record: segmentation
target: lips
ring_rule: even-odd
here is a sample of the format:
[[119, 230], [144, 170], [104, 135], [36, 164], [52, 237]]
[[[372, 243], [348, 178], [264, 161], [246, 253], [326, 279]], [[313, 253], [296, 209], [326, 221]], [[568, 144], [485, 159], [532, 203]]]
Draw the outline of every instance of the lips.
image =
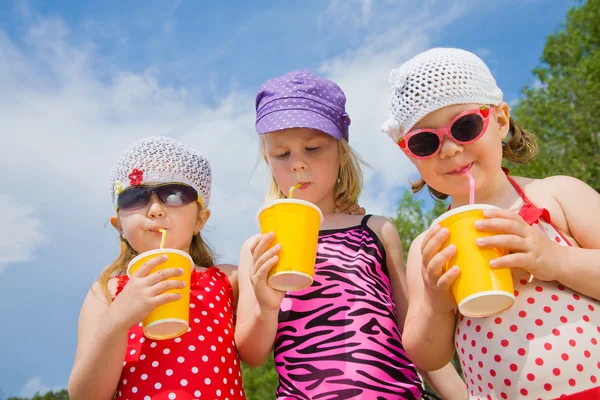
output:
[[471, 163], [451, 171], [446, 174], [455, 175], [457, 175], [456, 176], [465, 174], [466, 170], [468, 170], [472, 167], [473, 163]]
[[167, 230], [165, 229], [167, 228], [153, 228], [149, 229], [150, 232], [157, 233], [161, 234], [160, 230], [163, 229]]

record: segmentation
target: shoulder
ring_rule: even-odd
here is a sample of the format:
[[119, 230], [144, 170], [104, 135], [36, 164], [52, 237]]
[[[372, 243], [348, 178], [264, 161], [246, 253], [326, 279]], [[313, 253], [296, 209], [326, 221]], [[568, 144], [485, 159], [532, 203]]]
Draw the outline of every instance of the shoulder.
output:
[[536, 198], [539, 200], [541, 196], [556, 198], [560, 198], [570, 194], [569, 191], [582, 192], [580, 191], [593, 190], [586, 183], [574, 177], [563, 175], [557, 175], [540, 179], [521, 177], [512, 177], [523, 190], [526, 196], [530, 198], [533, 202]]
[[386, 247], [389, 245], [395, 245], [396, 243], [400, 243], [400, 239], [398, 231], [396, 227], [392, 221], [388, 217], [377, 215], [371, 215], [367, 222], [367, 225], [378, 237], [383, 243]]
[[237, 265], [229, 264], [220, 264], [214, 266], [218, 269], [229, 278], [233, 277], [237, 275], [238, 269]]
[[[110, 278], [107, 283], [106, 290], [107, 290], [111, 300], [115, 298], [118, 293], [126, 283], [128, 277], [124, 276], [116, 276]], [[101, 283], [97, 279], [92, 285], [89, 291], [89, 294], [103, 301], [107, 301], [106, 297], [106, 293]]]
[[596, 203], [600, 201], [600, 197], [596, 191], [584, 182], [574, 177], [562, 175], [558, 175], [540, 179], [536, 179], [520, 177], [515, 177], [516, 182], [521, 186], [525, 194], [537, 207], [546, 208], [550, 213], [553, 218], [561, 216], [575, 207], [589, 207], [590, 202]]

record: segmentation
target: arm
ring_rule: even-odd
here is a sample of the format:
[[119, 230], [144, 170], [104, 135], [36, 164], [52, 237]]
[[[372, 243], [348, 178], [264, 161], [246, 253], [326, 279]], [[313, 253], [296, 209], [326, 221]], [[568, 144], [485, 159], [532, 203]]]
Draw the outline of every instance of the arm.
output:
[[[98, 281], [93, 285], [82, 305], [78, 327], [78, 342], [74, 366], [69, 380], [68, 389], [71, 399], [100, 400], [109, 400], [113, 398], [121, 374], [127, 346], [129, 328], [142, 321], [157, 306], [182, 298], [180, 293], [164, 293], [170, 289], [183, 288], [186, 282], [175, 280], [168, 280], [168, 278], [183, 275], [183, 269], [171, 268], [158, 271], [148, 275], [152, 269], [166, 260], [166, 256], [158, 256], [143, 264], [131, 278], [120, 294], [110, 303], [103, 297]], [[116, 279], [110, 281], [109, 291], [114, 295], [116, 287]]]
[[[386, 218], [378, 217], [376, 223], [382, 220], [384, 225], [381, 228], [381, 233], [382, 241], [386, 250], [386, 261], [392, 285], [393, 295], [397, 310], [399, 327], [401, 332], [404, 330], [404, 322], [407, 314], [408, 304], [407, 287], [403, 255], [402, 246], [398, 232], [393, 224]], [[448, 400], [461, 400], [467, 398], [466, 386], [450, 362], [443, 367], [436, 371], [429, 372], [418, 370], [419, 374], [430, 384], [443, 399]]]
[[468, 396], [466, 385], [464, 381], [460, 377], [452, 364], [448, 363], [439, 370], [427, 372], [427, 371], [418, 370], [420, 375], [425, 379], [443, 400], [467, 400]]
[[221, 264], [216, 266], [222, 272], [226, 275], [229, 281], [232, 288], [234, 300], [233, 303], [234, 310], [236, 310], [238, 301], [239, 294], [238, 279], [238, 267], [234, 265], [230, 264]]
[[476, 227], [481, 230], [496, 233], [496, 235], [478, 239], [477, 244], [483, 247], [508, 248], [509, 254], [491, 261], [490, 266], [497, 268], [523, 268], [540, 280], [547, 281], [557, 280], [575, 291], [596, 299], [600, 299], [600, 195], [583, 182], [570, 177], [552, 177], [544, 181], [548, 191], [560, 205], [570, 232], [581, 247], [565, 247], [530, 226], [518, 215], [511, 211], [499, 209], [483, 211], [485, 219], [476, 222]]
[[81, 309], [78, 326], [78, 340], [75, 361], [68, 385], [69, 397], [74, 400], [85, 399], [109, 400], [113, 398], [120, 377], [127, 346], [127, 338], [128, 330], [116, 328], [108, 316], [109, 306], [104, 298], [98, 283], [96, 282], [89, 291]]
[[556, 197], [564, 212], [571, 234], [582, 248], [573, 247], [563, 248], [565, 250], [557, 280], [573, 290], [600, 301], [600, 195], [586, 184], [574, 178], [564, 177], [561, 186], [561, 190], [556, 192]]
[[[418, 367], [427, 371], [436, 371], [450, 363], [454, 353], [453, 334], [456, 316], [454, 310], [448, 307], [443, 309], [435, 307], [427, 298], [424, 280], [425, 270], [424, 263], [421, 255], [423, 243], [432, 235], [431, 230], [418, 236], [412, 244], [409, 251], [407, 265], [408, 309], [405, 324], [405, 330], [403, 338], [404, 347], [408, 354]], [[442, 244], [444, 236], [440, 236], [439, 232], [433, 236]], [[452, 254], [446, 253], [449, 258]], [[452, 269], [445, 274], [450, 274]]]
[[237, 314], [237, 322], [235, 330], [235, 339], [240, 358], [247, 364], [254, 367], [261, 366], [271, 353], [277, 331], [278, 323], [279, 307], [285, 293], [277, 291], [269, 287], [266, 281], [268, 271], [274, 266], [278, 259], [279, 246], [266, 250], [267, 246], [273, 238], [273, 234], [267, 235], [254, 236], [244, 243], [241, 250], [238, 281], [239, 289], [239, 298]]

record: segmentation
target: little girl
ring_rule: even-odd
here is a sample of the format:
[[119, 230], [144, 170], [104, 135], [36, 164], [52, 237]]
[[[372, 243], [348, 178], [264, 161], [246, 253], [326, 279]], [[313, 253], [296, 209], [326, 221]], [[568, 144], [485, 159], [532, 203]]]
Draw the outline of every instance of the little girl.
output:
[[583, 182], [568, 176], [556, 176], [540, 179], [511, 176], [500, 167], [503, 157], [513, 162], [524, 163], [532, 159], [536, 151], [533, 135], [519, 127], [510, 117], [510, 110], [486, 65], [475, 55], [464, 50], [436, 48], [418, 55], [391, 73], [392, 87], [390, 101], [392, 118], [382, 127], [416, 166], [423, 179], [415, 184], [415, 191], [426, 185], [433, 195], [441, 199], [451, 196], [451, 208], [469, 204], [469, 185], [467, 170], [475, 178], [475, 201], [499, 207], [484, 212], [485, 219], [475, 222], [476, 229], [498, 234], [476, 240], [479, 247], [508, 248], [509, 254], [498, 258], [490, 263], [493, 268], [513, 268], [515, 302], [509, 309], [495, 316], [483, 318], [469, 318], [459, 314], [449, 286], [461, 274], [457, 265], [444, 272], [444, 268], [457, 249], [452, 245], [439, 251], [449, 232], [435, 225], [412, 242], [408, 258], [409, 307], [405, 326], [404, 343], [406, 351], [421, 369], [434, 370], [444, 365], [458, 352], [470, 399], [553, 399], [557, 398], [600, 399], [600, 301], [600, 195]]
[[[135, 143], [119, 156], [111, 176], [112, 199], [117, 212], [110, 220], [121, 236], [121, 250], [116, 260], [104, 270], [98, 281], [94, 283], [83, 304], [79, 320], [77, 353], [69, 383], [70, 399], [123, 399], [182, 400], [204, 398], [245, 399], [241, 378], [240, 363], [234, 341], [234, 305], [236, 301], [236, 267], [229, 265], [214, 266], [211, 252], [199, 233], [211, 215], [208, 207], [211, 188], [211, 168], [206, 158], [176, 140], [164, 137], [151, 137]], [[160, 247], [162, 228], [167, 231], [165, 248], [179, 249], [189, 254], [196, 265], [191, 277], [189, 320], [190, 324], [186, 333], [174, 339], [152, 340], [144, 336], [140, 322], [157, 306], [179, 299], [180, 294], [164, 293], [169, 289], [184, 287], [185, 282], [166, 279], [182, 275], [183, 269], [172, 268], [150, 273], [153, 268], [167, 260], [163, 255], [147, 262], [129, 278], [125, 275], [128, 264], [137, 254]]]
[[[296, 71], [268, 81], [259, 90], [256, 101], [256, 128], [259, 135], [261, 153], [272, 174], [272, 184], [267, 200], [283, 199], [291, 186], [300, 184], [293, 197], [316, 204], [325, 216], [319, 236], [313, 285], [305, 289], [286, 293], [272, 289], [267, 283], [267, 273], [277, 263], [280, 244], [267, 251], [274, 233], [252, 237], [242, 248], [240, 258], [240, 296], [236, 341], [242, 359], [253, 367], [262, 364], [273, 349], [279, 381], [276, 397], [280, 399], [420, 399], [423, 394], [420, 378], [402, 346], [402, 330], [407, 301], [401, 243], [395, 226], [385, 217], [367, 215], [363, 217], [335, 213], [336, 202], [355, 204], [361, 191], [362, 177], [358, 158], [348, 144], [349, 117], [345, 110], [345, 96], [336, 84], [306, 71]], [[466, 398], [465, 385], [453, 368], [447, 365], [443, 370], [426, 376], [444, 399]]]

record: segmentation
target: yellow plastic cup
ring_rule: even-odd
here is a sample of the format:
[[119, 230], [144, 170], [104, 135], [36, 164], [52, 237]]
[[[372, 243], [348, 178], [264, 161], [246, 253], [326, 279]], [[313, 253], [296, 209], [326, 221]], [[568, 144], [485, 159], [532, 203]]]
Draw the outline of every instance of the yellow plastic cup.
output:
[[273, 231], [275, 236], [270, 248], [279, 243], [282, 246], [277, 264], [272, 268], [268, 275], [267, 281], [270, 286], [277, 290], [284, 291], [291, 291], [300, 290], [310, 286], [313, 282], [314, 270], [320, 225], [323, 220], [322, 212], [317, 206], [309, 202], [297, 199], [282, 199], [271, 202], [262, 207], [258, 214], [258, 220], [262, 235]]
[[514, 302], [514, 291], [512, 274], [509, 268], [494, 269], [488, 264], [491, 260], [507, 254], [507, 249], [481, 248], [476, 243], [476, 239], [480, 237], [493, 236], [495, 233], [483, 232], [476, 229], [474, 223], [478, 220], [483, 219], [483, 209], [494, 209], [498, 207], [482, 204], [475, 204], [456, 208], [445, 213], [436, 219], [431, 226], [438, 224], [449, 230], [449, 238], [442, 244], [442, 249], [451, 244], [456, 245], [457, 251], [445, 267], [444, 272], [455, 265], [460, 268], [460, 275], [453, 283], [451, 288], [459, 310], [463, 315], [471, 317], [484, 317], [496, 314], [510, 308]]
[[168, 278], [168, 280], [178, 280], [186, 282], [186, 287], [179, 289], [171, 289], [164, 292], [167, 293], [182, 293], [181, 299], [158, 306], [142, 321], [144, 335], [150, 339], [161, 340], [173, 338], [181, 335], [187, 331], [189, 323], [190, 286], [191, 274], [194, 263], [190, 255], [180, 250], [174, 249], [157, 249], [141, 253], [128, 264], [127, 275], [130, 277], [146, 262], [160, 255], [167, 255], [168, 259], [164, 263], [157, 266], [151, 270], [150, 274], [160, 270], [171, 268], [182, 268], [184, 271], [184, 275]]

